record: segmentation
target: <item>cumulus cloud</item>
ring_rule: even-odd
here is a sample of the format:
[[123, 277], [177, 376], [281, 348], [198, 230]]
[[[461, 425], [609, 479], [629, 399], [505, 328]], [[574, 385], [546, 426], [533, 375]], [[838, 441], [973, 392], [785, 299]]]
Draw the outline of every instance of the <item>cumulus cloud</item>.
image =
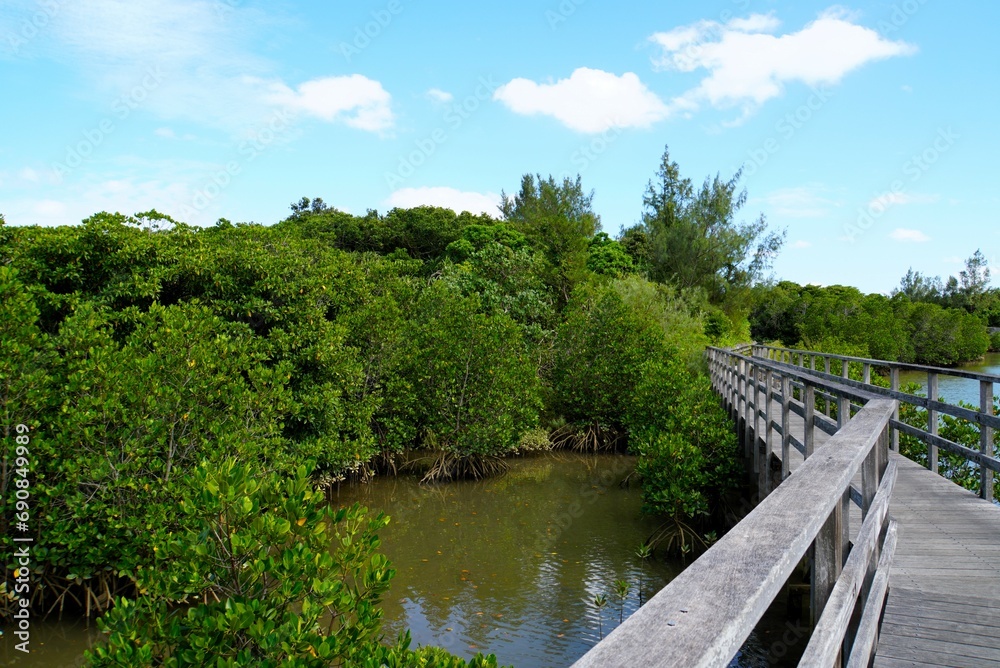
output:
[[426, 97], [432, 101], [437, 103], [446, 104], [452, 101], [454, 97], [451, 93], [437, 88], [431, 88], [426, 93]]
[[517, 78], [499, 87], [494, 93], [494, 99], [500, 101], [515, 113], [523, 115], [545, 115], [553, 117], [571, 129], [584, 133], [598, 133], [613, 128], [647, 127], [668, 116], [668, 107], [642, 83], [636, 74], [628, 72], [620, 76], [599, 69], [577, 68], [569, 78], [549, 83], [539, 83], [523, 78]]
[[393, 126], [393, 114], [391, 110], [391, 97], [379, 82], [356, 74], [347, 76], [326, 77], [303, 82], [295, 90], [278, 81], [271, 86], [271, 98], [279, 104], [329, 122], [342, 122], [349, 126], [368, 131], [384, 132]]
[[930, 240], [930, 237], [921, 231], [917, 230], [902, 228], [896, 228], [889, 235], [891, 239], [904, 242], [926, 242]]
[[425, 205], [449, 208], [457, 212], [468, 211], [475, 214], [484, 213], [496, 217], [499, 203], [501, 199], [500, 195], [492, 192], [483, 193], [471, 191], [462, 191], [449, 187], [411, 187], [395, 190], [385, 202], [386, 207], [410, 208]]
[[854, 22], [854, 17], [835, 7], [823, 13], [815, 20], [796, 32], [774, 35], [781, 23], [772, 15], [756, 14], [724, 23], [704, 21], [651, 35], [650, 39], [661, 50], [652, 63], [660, 70], [686, 73], [704, 70], [707, 74], [700, 84], [671, 101], [670, 108], [690, 113], [707, 104], [716, 108], [741, 107], [746, 115], [766, 101], [781, 94], [787, 84], [797, 82], [812, 86], [836, 84], [848, 73], [874, 61], [916, 53], [916, 47], [905, 42], [886, 39], [877, 32]]

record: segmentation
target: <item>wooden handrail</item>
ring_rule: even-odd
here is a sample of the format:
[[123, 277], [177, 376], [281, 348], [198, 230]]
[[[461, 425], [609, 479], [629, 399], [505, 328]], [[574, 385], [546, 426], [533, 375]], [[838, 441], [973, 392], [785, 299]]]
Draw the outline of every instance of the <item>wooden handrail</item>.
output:
[[[865, 395], [879, 395], [927, 410], [927, 429], [900, 422], [896, 413], [890, 422], [894, 450], [898, 450], [898, 434], [901, 432], [922, 440], [928, 447], [928, 469], [938, 473], [939, 450], [943, 450], [963, 457], [980, 468], [979, 496], [987, 500], [993, 501], [994, 472], [1000, 472], [1000, 460], [994, 452], [993, 431], [1000, 428], [1000, 417], [993, 414], [993, 391], [996, 383], [1000, 383], [1000, 376], [879, 360], [754, 344], [752, 350], [754, 356], [785, 369], [791, 375], [802, 375], [824, 384], [833, 383], [850, 387]], [[974, 410], [938, 401], [938, 381], [941, 374], [979, 381], [979, 408]], [[979, 451], [938, 436], [938, 418], [943, 414], [977, 424], [980, 431]], [[921, 371], [928, 374], [928, 397], [923, 397], [898, 391], [898, 373], [900, 369]], [[863, 381], [846, 378], [846, 373], [837, 376], [824, 371], [813, 370], [817, 358], [824, 359], [825, 369], [829, 369], [829, 360], [840, 360], [845, 365], [853, 362], [863, 364]], [[870, 371], [872, 367], [889, 368], [893, 379], [893, 387], [885, 388], [870, 383]], [[810, 358], [810, 367], [805, 366], [805, 357]], [[794, 362], [796, 355], [799, 360], [798, 365]]]
[[[878, 542], [883, 528], [888, 529], [885, 513], [896, 470], [888, 465], [888, 427], [898, 402], [873, 396], [840, 430], [759, 503], [753, 511], [661, 591], [573, 665], [579, 668], [626, 666], [687, 667], [726, 665], [734, 656], [804, 556], [813, 550], [813, 591], [820, 622], [830, 614], [839, 621], [845, 613], [834, 606], [854, 607], [860, 592], [863, 606], [874, 610], [876, 626], [884, 594], [869, 586], [890, 557]], [[782, 384], [782, 449], [789, 446], [790, 373], [772, 363], [719, 349], [707, 350], [713, 384], [737, 422], [737, 429], [750, 436], [748, 448], [756, 460], [762, 443], [770, 447], [770, 439], [755, 431], [759, 427], [761, 374], [764, 370], [764, 402], [771, 403], [774, 382]], [[862, 474], [862, 504], [865, 520], [860, 535], [874, 537], [853, 552], [846, 583], [838, 586], [845, 563], [847, 526], [846, 505], [852, 478], [860, 470]], [[824, 643], [841, 633], [835, 644], [852, 641], [845, 625], [824, 622]], [[873, 644], [861, 637], [857, 652], [871, 651]], [[864, 617], [858, 628], [867, 628]]]

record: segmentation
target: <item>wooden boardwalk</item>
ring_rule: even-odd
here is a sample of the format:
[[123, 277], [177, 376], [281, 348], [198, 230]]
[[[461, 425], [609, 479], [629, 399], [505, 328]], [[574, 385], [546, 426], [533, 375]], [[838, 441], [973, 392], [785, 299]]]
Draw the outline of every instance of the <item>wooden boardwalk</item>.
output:
[[[899, 454], [889, 454], [899, 469], [890, 504], [890, 516], [898, 522], [898, 542], [890, 573], [889, 590], [874, 664], [874, 668], [931, 667], [973, 668], [1000, 667], [1000, 508]], [[830, 437], [817, 427], [814, 435], [817, 455]], [[793, 447], [788, 466], [793, 473], [802, 464], [802, 455]], [[803, 434], [802, 418], [791, 415], [792, 434]], [[852, 504], [850, 523], [852, 530], [860, 526], [860, 511]]]
[[879, 668], [942, 666], [975, 668], [1000, 665], [1000, 508], [903, 457], [893, 454], [899, 468], [897, 482], [890, 502], [890, 515], [899, 522], [899, 540], [890, 575], [890, 585], [874, 667]]

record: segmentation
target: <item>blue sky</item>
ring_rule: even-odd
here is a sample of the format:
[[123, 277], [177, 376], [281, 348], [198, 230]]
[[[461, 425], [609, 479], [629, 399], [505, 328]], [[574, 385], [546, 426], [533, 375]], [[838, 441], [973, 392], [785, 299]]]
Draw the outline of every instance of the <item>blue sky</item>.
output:
[[155, 208], [192, 224], [211, 225], [220, 217], [271, 224], [287, 215], [289, 203], [307, 195], [353, 213], [426, 203], [494, 213], [501, 191], [512, 192], [525, 172], [582, 177], [608, 233], [639, 221], [642, 195], [665, 147], [693, 181], [744, 169], [747, 221], [762, 213], [789, 236], [775, 267], [776, 276], [803, 283], [853, 284], [867, 291], [889, 292], [909, 266], [932, 275], [952, 275], [980, 247], [1000, 275], [998, 80], [1000, 3], [931, 0], [861, 1], [845, 4], [756, 0], [672, 3], [582, 0], [439, 3], [392, 0], [367, 2], [215, 0], [5, 0], [0, 9], [0, 122], [0, 209], [9, 224], [72, 224], [101, 209], [131, 213]]

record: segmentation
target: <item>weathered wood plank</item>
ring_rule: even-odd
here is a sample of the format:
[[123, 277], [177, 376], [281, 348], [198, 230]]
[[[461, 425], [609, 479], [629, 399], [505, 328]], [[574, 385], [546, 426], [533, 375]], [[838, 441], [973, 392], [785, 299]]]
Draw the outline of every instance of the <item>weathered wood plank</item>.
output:
[[642, 657], [642, 664], [651, 668], [672, 666], [703, 667], [723, 665], [733, 657], [806, 552], [847, 487], [888, 422], [894, 403], [874, 399], [817, 454], [804, 464], [763, 501], [748, 516], [619, 627], [574, 664], [580, 668], [635, 666], [637, 657]]
[[882, 553], [879, 558], [878, 567], [867, 598], [852, 649], [847, 668], [867, 668], [872, 658], [875, 645], [879, 639], [878, 628], [888, 586], [890, 568], [897, 541], [898, 524], [894, 521], [890, 521], [886, 534]]
[[896, 478], [896, 468], [894, 464], [888, 468], [880, 485], [868, 517], [862, 525], [857, 541], [844, 566], [842, 576], [836, 583], [827, 603], [828, 607], [818, 621], [802, 658], [802, 664], [810, 666], [832, 666], [838, 650], [843, 641], [855, 602], [862, 588], [868, 569], [868, 563], [872, 560], [889, 506], [889, 501]]

